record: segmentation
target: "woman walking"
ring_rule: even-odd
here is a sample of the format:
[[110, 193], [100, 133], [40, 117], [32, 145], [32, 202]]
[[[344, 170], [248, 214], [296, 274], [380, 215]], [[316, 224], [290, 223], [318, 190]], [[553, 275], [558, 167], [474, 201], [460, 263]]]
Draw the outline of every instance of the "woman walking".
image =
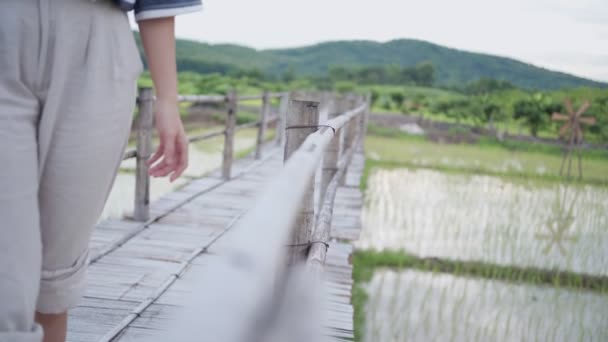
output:
[[78, 303], [85, 290], [85, 272], [89, 261], [88, 246], [91, 231], [101, 213], [117, 172], [128, 138], [136, 96], [136, 84], [142, 65], [125, 11], [134, 7], [146, 56], [156, 91], [155, 119], [161, 145], [149, 162], [151, 176], [177, 179], [187, 166], [187, 141], [178, 112], [173, 16], [201, 8], [198, 0], [0, 0], [0, 158], [3, 164], [0, 170], [0, 342], [64, 342], [66, 337], [67, 311]]

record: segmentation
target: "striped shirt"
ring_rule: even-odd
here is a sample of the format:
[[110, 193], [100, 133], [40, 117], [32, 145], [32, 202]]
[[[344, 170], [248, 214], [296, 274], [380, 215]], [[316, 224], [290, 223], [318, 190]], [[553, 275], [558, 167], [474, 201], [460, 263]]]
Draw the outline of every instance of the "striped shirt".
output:
[[134, 10], [135, 14], [135, 18], [137, 21], [141, 20], [166, 17], [175, 16], [181, 14], [198, 11], [202, 9], [202, 4], [201, 0], [113, 0], [118, 4], [120, 8], [126, 11]]

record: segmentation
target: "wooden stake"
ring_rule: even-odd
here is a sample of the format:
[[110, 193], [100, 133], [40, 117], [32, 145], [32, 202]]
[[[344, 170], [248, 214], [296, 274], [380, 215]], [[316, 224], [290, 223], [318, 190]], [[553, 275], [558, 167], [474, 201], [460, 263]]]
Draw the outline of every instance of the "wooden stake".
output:
[[136, 171], [135, 201], [134, 206], [134, 220], [142, 222], [148, 220], [150, 216], [149, 204], [150, 202], [150, 178], [148, 174], [148, 167], [147, 162], [152, 153], [152, 141], [154, 94], [152, 88], [140, 88], [138, 100], [139, 108], [139, 112], [137, 124]]
[[571, 175], [572, 157], [573, 148], [574, 138], [574, 133], [571, 137], [570, 142], [568, 149], [568, 167], [567, 176], [569, 179]]
[[[354, 142], [354, 140], [357, 134], [357, 130], [359, 127], [357, 124], [357, 120], [352, 120], [347, 123], [345, 127], [344, 126], [345, 132], [342, 134], [345, 134], [344, 142], [343, 147], [344, 150], [351, 148]], [[350, 97], [345, 100], [345, 106], [343, 112], [351, 110], [356, 108], [358, 104], [357, 99]], [[347, 172], [345, 172], [341, 180], [340, 185], [345, 185], [346, 181]]]
[[367, 105], [366, 110], [362, 116], [361, 117], [361, 126], [360, 130], [362, 139], [364, 139], [367, 133], [367, 127], [369, 122], [369, 118], [371, 113], [371, 93], [367, 93], [364, 100]]
[[[319, 103], [312, 101], [302, 101], [291, 99], [289, 104], [286, 121], [286, 143], [284, 157], [286, 162], [290, 157], [302, 144], [309, 135], [317, 130], [319, 118]], [[307, 179], [293, 180], [307, 183], [307, 189], [299, 208], [294, 227], [289, 260], [290, 265], [305, 261], [308, 244], [314, 224], [314, 174]]]
[[267, 119], [269, 108], [269, 91], [264, 91], [262, 98], [262, 105], [260, 113], [260, 120], [258, 132], [257, 139], [255, 154], [255, 159], [257, 160], [261, 159], [262, 155], [262, 148], [264, 143], [267, 123]]
[[579, 180], [582, 180], [583, 175], [582, 164], [582, 147], [580, 142], [579, 144], [577, 144], [578, 163], [579, 173]]
[[223, 156], [222, 171], [222, 177], [226, 180], [232, 179], [231, 178], [232, 165], [234, 156], [234, 143], [236, 120], [237, 112], [238, 110], [237, 95], [236, 91], [231, 91], [227, 97], [227, 110], [226, 125]]
[[276, 142], [279, 147], [284, 143], [285, 139], [285, 130], [286, 124], [285, 126], [287, 112], [289, 104], [290, 94], [286, 93], [281, 96], [278, 116], [278, 120], [276, 130]]

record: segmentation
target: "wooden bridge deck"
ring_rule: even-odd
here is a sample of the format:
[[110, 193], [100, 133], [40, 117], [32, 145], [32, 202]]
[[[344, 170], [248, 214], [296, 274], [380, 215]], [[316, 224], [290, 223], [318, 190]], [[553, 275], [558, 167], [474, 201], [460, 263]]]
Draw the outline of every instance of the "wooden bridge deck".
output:
[[[100, 223], [94, 231], [91, 244], [92, 262], [89, 270], [88, 289], [81, 305], [70, 313], [68, 341], [72, 342], [149, 340], [161, 332], [190, 293], [195, 291], [193, 279], [204, 278], [207, 267], [217, 260], [216, 254], [229, 247], [225, 242], [230, 234], [239, 234], [234, 225], [252, 205], [258, 193], [282, 166], [283, 150], [277, 147], [266, 148], [264, 159], [257, 161], [247, 157], [235, 163], [233, 180], [225, 181], [216, 173], [194, 180], [179, 190], [166, 195], [151, 204], [152, 219], [145, 224], [126, 220], [108, 220]], [[350, 303], [352, 280], [352, 269], [348, 259], [354, 247], [347, 241], [358, 239], [362, 198], [358, 185], [365, 161], [360, 151], [355, 155], [348, 171], [346, 184], [337, 191], [332, 231], [333, 240], [328, 251], [326, 271], [329, 294], [327, 322], [328, 335], [332, 341], [348, 341], [353, 339], [353, 309]]]

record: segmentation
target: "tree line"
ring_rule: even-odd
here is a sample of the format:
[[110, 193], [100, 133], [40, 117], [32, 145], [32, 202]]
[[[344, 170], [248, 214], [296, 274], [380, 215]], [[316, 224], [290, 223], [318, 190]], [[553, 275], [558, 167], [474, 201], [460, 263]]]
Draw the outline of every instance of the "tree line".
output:
[[585, 100], [591, 100], [591, 105], [585, 115], [594, 116], [598, 123], [585, 129], [601, 141], [608, 141], [608, 93], [590, 98], [582, 97], [577, 99], [576, 92], [559, 94], [525, 91], [514, 87], [506, 82], [486, 79], [474, 82], [459, 89], [460, 95], [453, 96], [446, 98], [422, 94], [409, 94], [405, 91], [393, 91], [388, 94], [380, 94], [377, 90], [372, 90], [372, 100], [375, 106], [388, 111], [396, 109], [404, 113], [421, 115], [427, 113], [442, 115], [457, 123], [467, 122], [478, 126], [487, 125], [494, 128], [497, 123], [513, 121], [518, 122], [527, 128], [531, 136], [537, 137], [541, 130], [552, 127], [553, 123], [551, 117], [553, 113], [558, 112], [567, 114], [563, 102], [564, 98], [570, 98], [579, 105]]

